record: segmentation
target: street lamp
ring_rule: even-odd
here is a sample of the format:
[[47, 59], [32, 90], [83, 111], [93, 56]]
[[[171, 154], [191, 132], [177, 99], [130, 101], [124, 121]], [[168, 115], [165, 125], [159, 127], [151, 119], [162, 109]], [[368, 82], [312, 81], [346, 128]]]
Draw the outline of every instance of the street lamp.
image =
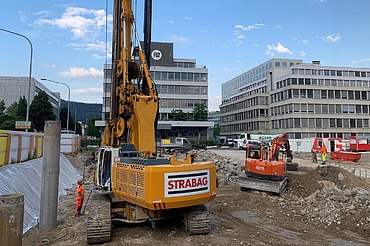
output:
[[67, 117], [67, 133], [69, 133], [69, 120], [70, 104], [70, 95], [71, 91], [69, 85], [63, 82], [56, 81], [44, 78], [41, 78], [41, 80], [45, 81], [54, 82], [52, 83], [62, 84], [66, 86], [67, 86], [67, 87], [69, 91], [68, 98], [68, 102]]
[[[30, 121], [29, 120], [29, 112], [30, 102], [31, 86], [32, 68], [32, 61], [33, 51], [33, 47], [32, 43], [29, 38], [23, 35], [6, 29], [0, 28], [0, 32], [1, 31], [7, 32], [12, 34], [17, 35], [24, 38], [29, 42], [30, 46], [30, 57], [29, 74], [29, 83], [28, 88], [27, 105], [26, 118], [26, 122]], [[27, 128], [26, 131], [28, 130]]]

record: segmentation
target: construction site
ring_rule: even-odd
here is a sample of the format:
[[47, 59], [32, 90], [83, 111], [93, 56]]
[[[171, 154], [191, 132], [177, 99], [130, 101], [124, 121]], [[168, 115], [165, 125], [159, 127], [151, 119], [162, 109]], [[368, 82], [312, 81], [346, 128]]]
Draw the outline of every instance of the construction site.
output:
[[[305, 153], [295, 154], [294, 160], [299, 164], [299, 171], [287, 171], [288, 183], [286, 192], [280, 196], [261, 191], [241, 191], [238, 183], [240, 175], [244, 175], [243, 171], [245, 163], [245, 151], [230, 149], [211, 149], [197, 152], [199, 160], [210, 159], [216, 163], [219, 185], [215, 199], [206, 205], [210, 213], [210, 221], [211, 229], [207, 235], [190, 235], [184, 230], [181, 219], [175, 217], [167, 220], [158, 221], [154, 227], [149, 222], [140, 224], [118, 223], [113, 223], [111, 241], [102, 245], [247, 245], [369, 245], [370, 239], [370, 163], [370, 155], [363, 153], [361, 160], [355, 163], [328, 160], [327, 166], [322, 167], [320, 163], [312, 163], [311, 154]], [[83, 215], [79, 217], [74, 217], [75, 197], [75, 187], [67, 191], [67, 195], [60, 197], [58, 204], [58, 224], [56, 228], [51, 230], [41, 230], [35, 227], [28, 231], [23, 237], [23, 245], [87, 245], [86, 232], [86, 220], [90, 203], [88, 197], [83, 209]], [[75, 156], [66, 156], [82, 175], [85, 161], [90, 155], [82, 153]], [[93, 165], [89, 165], [85, 170], [86, 181], [85, 186], [87, 197], [91, 193]]]

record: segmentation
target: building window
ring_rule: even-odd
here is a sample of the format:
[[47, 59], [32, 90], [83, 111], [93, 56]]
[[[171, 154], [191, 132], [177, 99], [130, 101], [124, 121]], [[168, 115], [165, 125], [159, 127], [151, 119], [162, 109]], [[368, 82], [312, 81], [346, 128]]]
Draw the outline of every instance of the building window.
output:
[[301, 121], [302, 127], [308, 127], [308, 119], [306, 118], [302, 118]]
[[335, 122], [336, 124], [336, 119], [330, 119], [330, 126], [331, 128], [335, 128], [336, 126]]
[[351, 105], [350, 103], [349, 108], [349, 113], [355, 113], [355, 105]]
[[343, 127], [345, 128], [349, 128], [349, 119], [343, 119]]
[[362, 105], [362, 112], [365, 113], [363, 114], [368, 113], [368, 105]]
[[343, 104], [342, 106], [343, 110], [343, 113], [348, 113], [348, 105], [347, 104]]
[[363, 127], [369, 127], [369, 120], [367, 119], [363, 119]]
[[308, 104], [308, 111], [309, 113], [313, 113], [314, 111], [314, 104]]
[[351, 128], [355, 128], [356, 126], [356, 119], [350, 119], [350, 126]]
[[335, 105], [336, 109], [336, 113], [338, 114], [342, 114], [343, 113], [342, 110], [342, 105], [338, 104]]
[[300, 118], [294, 118], [294, 127], [297, 128], [301, 127]]
[[339, 127], [343, 127], [342, 120], [343, 119], [336, 119], [336, 125], [339, 129]]
[[329, 104], [329, 113], [331, 114], [335, 114], [335, 105], [333, 104]]
[[322, 119], [320, 118], [316, 118], [316, 127], [322, 127]]
[[342, 76], [342, 71], [338, 70], [337, 71], [337, 76]]
[[335, 90], [335, 99], [340, 99], [341, 98], [340, 91], [339, 90]]
[[315, 104], [315, 113], [320, 114], [322, 113], [321, 108], [321, 104]]
[[348, 91], [348, 99], [349, 99], [353, 100], [354, 98], [354, 91]]
[[321, 90], [321, 97], [322, 99], [326, 99], [327, 97], [327, 90]]
[[357, 119], [357, 126], [358, 128], [362, 128], [362, 119]]

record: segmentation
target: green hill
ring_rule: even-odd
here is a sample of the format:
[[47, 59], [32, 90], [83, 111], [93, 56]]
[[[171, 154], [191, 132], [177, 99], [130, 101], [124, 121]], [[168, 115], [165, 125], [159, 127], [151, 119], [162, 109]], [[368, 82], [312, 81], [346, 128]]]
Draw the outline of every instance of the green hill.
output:
[[[92, 119], [101, 119], [102, 117], [102, 104], [96, 103], [87, 103], [70, 101], [70, 115], [74, 118], [76, 114], [76, 117], [77, 121], [81, 121], [82, 123], [86, 124], [86, 121]], [[68, 104], [68, 101], [62, 100], [61, 101], [61, 105], [62, 109], [63, 107], [67, 108]]]

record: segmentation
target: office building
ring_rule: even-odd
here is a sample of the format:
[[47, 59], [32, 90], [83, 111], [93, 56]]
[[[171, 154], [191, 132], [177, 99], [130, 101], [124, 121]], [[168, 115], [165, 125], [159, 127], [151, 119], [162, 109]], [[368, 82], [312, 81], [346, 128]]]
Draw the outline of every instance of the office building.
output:
[[[192, 112], [194, 108], [201, 104], [208, 106], [208, 69], [204, 66], [197, 66], [195, 59], [187, 59], [173, 58], [173, 43], [169, 43], [151, 42], [150, 70], [151, 76], [156, 85], [160, 100], [159, 103], [159, 118], [157, 135], [162, 138], [175, 137], [181, 136], [195, 139], [196, 138], [209, 139], [208, 127], [213, 128], [213, 122], [204, 121], [179, 121], [172, 118], [172, 110], [182, 110], [183, 113], [187, 114]], [[104, 67], [103, 96], [103, 119], [109, 118], [110, 106], [111, 76], [111, 65], [107, 63]], [[98, 122], [97, 125], [101, 126], [103, 124]]]
[[[303, 63], [299, 60], [272, 59], [227, 82], [222, 85], [222, 103], [220, 107], [221, 119], [220, 118], [221, 135], [230, 136], [236, 135], [240, 132], [275, 134], [286, 132], [291, 139], [300, 139], [318, 137], [335, 137], [349, 139], [349, 135], [370, 135], [369, 120], [370, 94], [369, 90], [370, 82], [370, 68], [365, 68], [322, 66], [318, 60], [311, 63]], [[266, 67], [264, 72], [261, 68], [262, 75], [257, 74], [261, 67]]]
[[20, 98], [24, 96], [27, 100], [28, 96], [29, 87], [30, 85], [30, 105], [33, 100], [35, 95], [37, 95], [41, 91], [45, 91], [48, 96], [49, 100], [53, 107], [54, 114], [58, 117], [58, 113], [60, 102], [60, 93], [51, 91], [45, 86], [34, 78], [31, 78], [31, 83], [29, 83], [29, 77], [5, 76], [0, 76], [0, 100], [4, 100], [5, 103], [5, 107], [9, 107], [13, 102], [18, 102]]

